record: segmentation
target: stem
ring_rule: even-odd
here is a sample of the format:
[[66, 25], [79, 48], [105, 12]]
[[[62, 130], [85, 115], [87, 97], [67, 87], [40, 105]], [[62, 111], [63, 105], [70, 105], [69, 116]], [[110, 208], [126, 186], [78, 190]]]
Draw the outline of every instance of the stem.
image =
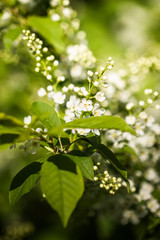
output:
[[58, 138], [60, 145], [61, 151], [63, 151], [63, 148], [62, 143], [60, 138]]

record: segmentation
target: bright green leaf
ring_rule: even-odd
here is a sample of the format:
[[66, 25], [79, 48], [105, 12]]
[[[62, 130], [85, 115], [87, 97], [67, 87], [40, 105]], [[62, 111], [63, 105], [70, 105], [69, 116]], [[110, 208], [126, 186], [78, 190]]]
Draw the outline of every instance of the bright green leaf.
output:
[[75, 208], [78, 201], [81, 197], [83, 193], [84, 189], [84, 187], [83, 178], [79, 169], [77, 170], [77, 174], [73, 173], [73, 171], [64, 170], [63, 168], [64, 164], [66, 167], [66, 163], [71, 161], [68, 157], [68, 161], [67, 161], [67, 157], [62, 155], [63, 154], [59, 154], [58, 158], [61, 159], [61, 164], [62, 168], [60, 168], [56, 165], [58, 161], [56, 163], [57, 157], [54, 159], [56, 155], [50, 158], [46, 161], [44, 163], [42, 167], [41, 174], [41, 184], [42, 190], [45, 195], [47, 200], [54, 210], [57, 211], [61, 219], [64, 226], [65, 227], [66, 227], [70, 216]]
[[43, 165], [39, 162], [34, 162], [30, 164], [22, 169], [13, 179], [10, 187], [9, 198], [11, 204], [15, 204], [15, 202], [19, 200], [22, 196], [30, 191], [34, 186], [40, 177], [40, 173], [41, 165]]
[[57, 114], [53, 107], [48, 104], [49, 103], [41, 102], [34, 102], [32, 105], [31, 110], [39, 119], [42, 123], [44, 126], [45, 127], [49, 130], [60, 125], [61, 124], [60, 119], [59, 119]]
[[22, 121], [12, 116], [6, 114], [2, 112], [0, 112], [0, 124], [6, 126], [12, 127], [13, 125], [13, 127], [18, 126], [23, 126], [24, 124]]
[[82, 175], [91, 180], [95, 179], [94, 178], [93, 163], [93, 162], [91, 158], [83, 154], [82, 152], [78, 151], [73, 151], [66, 155], [70, 158], [70, 159], [76, 163], [76, 165], [78, 165], [82, 173]]
[[61, 27], [59, 22], [55, 22], [53, 21], [49, 18], [36, 16], [31, 16], [33, 17], [29, 17], [28, 20], [29, 25], [45, 38], [48, 42], [49, 43], [55, 48], [58, 53], [60, 53], [64, 51], [64, 44], [63, 35], [63, 31]]
[[0, 144], [0, 151], [3, 151], [9, 148], [11, 145], [10, 143], [6, 143], [4, 144]]
[[134, 130], [122, 119], [120, 117], [112, 116], [99, 116], [97, 117], [92, 117], [84, 119], [78, 119], [67, 123], [62, 125], [57, 128], [53, 129], [48, 133], [51, 135], [57, 135], [57, 133], [61, 134], [64, 128], [69, 128], [73, 129], [80, 128], [101, 129], [115, 129], [120, 130], [124, 132], [130, 132], [130, 133], [135, 135], [136, 134]]
[[10, 51], [11, 47], [13, 46], [14, 42], [18, 37], [21, 33], [22, 31], [22, 27], [15, 27], [17, 28], [9, 29], [4, 36], [3, 41], [5, 48], [7, 51]]
[[3, 134], [20, 134], [22, 130], [23, 129], [16, 128], [18, 127], [13, 128], [0, 125], [0, 135]]
[[17, 0], [7, 0], [7, 2], [10, 6], [14, 6], [16, 4]]
[[[9, 145], [13, 144], [17, 142], [22, 142], [27, 140], [29, 136], [29, 132], [28, 129], [20, 128], [17, 127], [13, 128], [12, 126], [12, 128], [4, 126], [1, 126], [0, 124], [0, 142], [1, 146], [3, 143], [3, 145], [5, 144], [9, 144]], [[3, 146], [2, 149], [4, 149]], [[7, 149], [7, 145], [6, 146]]]

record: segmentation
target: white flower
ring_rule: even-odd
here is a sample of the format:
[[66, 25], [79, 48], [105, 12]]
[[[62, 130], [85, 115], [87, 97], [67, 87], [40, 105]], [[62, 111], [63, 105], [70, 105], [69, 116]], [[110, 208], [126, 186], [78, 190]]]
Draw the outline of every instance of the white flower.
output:
[[150, 134], [145, 134], [145, 135], [138, 138], [137, 139], [136, 143], [140, 146], [147, 147], [152, 147], [154, 145], [155, 141], [155, 136], [153, 134], [149, 133]]
[[86, 136], [90, 131], [90, 129], [83, 129], [79, 128], [81, 129], [76, 129], [79, 134], [81, 135], [85, 135]]
[[145, 102], [141, 100], [140, 102], [139, 100], [139, 105], [143, 107], [145, 104]]
[[145, 113], [147, 112], [141, 112], [139, 115], [139, 116], [141, 119], [145, 119], [149, 116]]
[[93, 110], [94, 111], [92, 111], [94, 116], [100, 116], [104, 114], [105, 112], [105, 110], [103, 109], [97, 108], [99, 107], [99, 103], [97, 106], [95, 103]]
[[139, 222], [139, 220], [135, 211], [133, 210], [125, 210], [123, 213], [123, 217], [121, 223], [125, 225], [126, 224], [130, 221], [132, 224], [138, 224]]
[[32, 147], [30, 151], [33, 155], [34, 154], [39, 150], [40, 146], [40, 144], [38, 140], [33, 140], [35, 139], [31, 140], [31, 145]]
[[25, 152], [26, 157], [27, 156], [30, 150], [31, 146], [31, 141], [29, 140], [25, 142], [24, 145], [20, 145], [19, 148], [20, 149], [24, 150]]
[[53, 96], [54, 102], [59, 104], [63, 104], [66, 97], [66, 95], [61, 92], [55, 92]]
[[88, 70], [87, 73], [88, 76], [92, 77], [94, 73], [90, 70]]
[[53, 90], [53, 86], [52, 85], [48, 85], [47, 88], [48, 91], [52, 91]]
[[153, 168], [149, 168], [149, 169], [146, 170], [148, 171], [145, 171], [144, 175], [147, 180], [152, 181], [156, 183], [159, 181], [159, 177], [157, 173]]
[[125, 120], [127, 124], [132, 125], [134, 124], [136, 120], [135, 116], [131, 115], [130, 115], [126, 117]]
[[47, 95], [50, 100], [53, 99], [54, 99], [54, 91], [50, 91]]
[[156, 135], [160, 135], [160, 125], [158, 124], [153, 124], [152, 126], [152, 130]]
[[71, 45], [67, 48], [67, 52], [69, 61], [78, 63], [84, 67], [88, 68], [91, 67], [92, 67], [96, 60], [93, 55], [91, 51], [90, 51], [86, 45], [82, 44], [78, 45]]
[[85, 87], [80, 87], [82, 88], [79, 88], [78, 94], [80, 95], [87, 96], [88, 94], [88, 92]]
[[100, 131], [97, 129], [92, 129], [92, 132], [97, 135], [100, 136]]
[[60, 19], [60, 18], [59, 14], [56, 13], [52, 15], [51, 18], [52, 21], [59, 21]]
[[33, 0], [17, 0], [22, 4], [30, 4], [32, 1]]
[[38, 91], [38, 96], [40, 97], [44, 97], [46, 94], [46, 90], [44, 88], [40, 88]]
[[93, 107], [92, 102], [91, 100], [86, 100], [85, 98], [83, 99], [82, 100], [80, 104], [80, 108], [81, 106], [82, 111], [86, 111], [84, 112], [88, 111], [92, 111]]
[[68, 92], [68, 88], [65, 86], [62, 88], [62, 92]]
[[72, 14], [72, 9], [71, 9], [67, 7], [65, 7], [65, 9], [64, 7], [62, 11], [64, 16], [68, 18], [70, 18]]
[[65, 81], [65, 77], [63, 76], [58, 76], [57, 80], [62, 82]]
[[28, 125], [31, 123], [31, 116], [30, 115], [26, 117], [24, 117], [24, 122], [27, 126]]
[[51, 80], [52, 79], [52, 75], [49, 74], [46, 76], [47, 80]]
[[155, 121], [155, 118], [152, 116], [148, 116], [146, 120], [146, 125], [149, 127], [151, 127]]
[[130, 110], [134, 107], [134, 103], [129, 103], [126, 105], [126, 109], [129, 110]]
[[73, 113], [70, 109], [66, 109], [65, 111], [65, 115], [64, 118], [65, 122], [69, 122], [75, 119], [75, 113]]
[[73, 90], [74, 88], [74, 84], [69, 84], [68, 87], [69, 90]]
[[[110, 72], [112, 73], [108, 73], [107, 77], [109, 84], [113, 84], [116, 88], [120, 89], [124, 89], [126, 84], [124, 80], [122, 80], [118, 73], [114, 72]], [[112, 69], [112, 66], [111, 67]]]
[[153, 186], [151, 184], [144, 182], [143, 182], [141, 186], [141, 188], [139, 192], [139, 196], [141, 201], [143, 200], [147, 200], [151, 199], [152, 196], [151, 193], [153, 190]]
[[71, 95], [69, 100], [66, 104], [67, 108], [72, 109], [74, 111], [76, 108], [77, 110], [77, 106], [78, 107], [80, 103], [80, 99], [75, 96], [76, 95]]
[[160, 206], [157, 200], [153, 198], [154, 199], [152, 199], [147, 202], [147, 206], [152, 213], [155, 213], [160, 207]]
[[9, 10], [5, 10], [2, 14], [1, 19], [2, 21], [7, 22], [9, 21], [12, 15], [10, 11]]
[[148, 95], [152, 93], [154, 91], [151, 89], [145, 89], [144, 91], [145, 95]]
[[43, 131], [42, 128], [36, 128], [36, 132], [40, 133], [41, 132]]
[[100, 92], [96, 92], [98, 93], [95, 95], [96, 100], [100, 102], [104, 101], [105, 100], [104, 93]]
[[51, 0], [50, 3], [51, 6], [54, 7], [60, 4], [61, 1], [59, 0]]
[[98, 81], [94, 81], [93, 85], [94, 83], [94, 86], [98, 86], [99, 84], [99, 82]]
[[83, 69], [81, 65], [80, 64], [76, 64], [72, 67], [71, 68], [70, 73], [73, 78], [78, 78], [82, 77], [82, 79], [84, 74], [83, 73]]
[[144, 131], [143, 131], [145, 127], [145, 126], [139, 123], [138, 122], [135, 126], [136, 133], [142, 136], [143, 134], [144, 136]]

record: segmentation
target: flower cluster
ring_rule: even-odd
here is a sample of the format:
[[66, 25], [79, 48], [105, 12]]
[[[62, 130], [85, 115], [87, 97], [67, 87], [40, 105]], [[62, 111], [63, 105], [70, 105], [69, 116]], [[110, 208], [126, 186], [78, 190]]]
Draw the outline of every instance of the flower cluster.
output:
[[40, 144], [38, 140], [34, 139], [29, 139], [31, 140], [27, 140], [24, 144], [25, 145], [20, 145], [19, 148], [20, 149], [24, 150], [25, 152], [26, 157], [29, 153], [35, 154], [39, 149], [40, 148]]
[[[138, 224], [140, 220], [148, 214], [152, 214], [156, 217], [160, 217], [160, 206], [155, 193], [159, 193], [159, 189], [158, 185], [160, 181], [158, 172], [159, 168], [160, 151], [159, 147], [160, 141], [160, 126], [158, 116], [160, 108], [160, 104], [159, 93], [146, 84], [145, 79], [149, 78], [150, 71], [154, 69], [158, 74], [160, 70], [159, 58], [154, 56], [146, 57], [140, 57], [135, 61], [131, 58], [126, 60], [125, 64], [119, 67], [119, 71], [112, 71], [114, 62], [110, 56], [105, 66], [96, 68], [96, 60], [92, 53], [88, 48], [85, 33], [79, 30], [79, 21], [76, 16], [76, 12], [70, 7], [68, 0], [54, 0], [50, 1], [51, 7], [49, 13], [51, 20], [55, 22], [59, 22], [65, 36], [69, 40], [66, 45], [66, 49], [62, 56], [57, 60], [55, 56], [51, 54], [49, 48], [43, 46], [43, 42], [28, 30], [24, 30], [24, 40], [27, 40], [27, 45], [35, 56], [36, 64], [35, 71], [42, 74], [49, 82], [46, 88], [41, 87], [38, 91], [38, 96], [50, 100], [61, 117], [65, 122], [69, 122], [78, 118], [87, 118], [92, 116], [113, 115], [119, 115], [136, 131], [136, 136], [117, 130], [108, 130], [102, 134], [103, 140], [112, 150], [116, 156], [129, 170], [129, 180], [131, 187], [131, 195], [123, 195], [123, 187], [125, 184], [120, 177], [110, 173], [110, 168], [104, 170], [103, 163], [106, 165], [105, 159], [97, 160], [94, 166], [95, 177], [93, 178], [99, 187], [108, 190], [109, 193], [114, 195], [116, 191], [120, 188], [119, 193], [116, 199], [112, 198], [112, 204], [108, 199], [106, 205], [106, 209], [113, 205], [114, 200], [115, 214], [115, 219], [123, 224], [130, 222], [134, 224]], [[77, 134], [86, 136], [91, 132], [96, 135], [100, 135], [100, 131], [96, 129], [95, 130], [79, 128], [71, 131], [71, 135]], [[37, 139], [33, 145], [33, 140], [29, 140], [25, 144], [19, 147], [28, 153], [29, 149], [33, 154], [35, 151], [34, 144], [38, 146]], [[25, 125], [30, 126], [31, 120], [30, 115], [24, 119]], [[141, 94], [136, 94], [141, 87]], [[39, 128], [33, 131], [41, 132]], [[116, 209], [118, 205], [118, 214]]]

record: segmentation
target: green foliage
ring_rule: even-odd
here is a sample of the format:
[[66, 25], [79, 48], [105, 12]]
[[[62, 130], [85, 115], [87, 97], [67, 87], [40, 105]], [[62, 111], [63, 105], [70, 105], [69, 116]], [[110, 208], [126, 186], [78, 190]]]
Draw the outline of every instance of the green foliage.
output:
[[[78, 201], [81, 197], [83, 193], [84, 189], [83, 179], [81, 174], [78, 168], [77, 167], [77, 172], [72, 172], [76, 169], [73, 169], [73, 163], [68, 157], [61, 154], [50, 157], [44, 164], [43, 164], [41, 172], [41, 184], [42, 190], [47, 200], [52, 207], [53, 209], [57, 211], [61, 219], [64, 226], [65, 228], [67, 224], [70, 216], [76, 206], [76, 205]], [[60, 164], [59, 169], [57, 165], [58, 164], [59, 166], [59, 161], [64, 164]]]
[[31, 110], [39, 119], [42, 123], [48, 130], [58, 126], [61, 125], [60, 119], [59, 119], [57, 114], [53, 107], [48, 104], [49, 103], [41, 102], [34, 102], [32, 105]]
[[12, 127], [12, 126], [16, 127], [14, 126], [23, 126], [23, 122], [22, 121], [18, 119], [13, 116], [8, 115], [4, 113], [0, 112], [0, 124], [6, 126]]
[[93, 164], [92, 159], [90, 157], [86, 156], [80, 151], [74, 150], [75, 151], [71, 151], [68, 155], [67, 153], [68, 158], [69, 158], [75, 162], [76, 164], [80, 169], [82, 173], [82, 175], [88, 179], [93, 181], [94, 177]]
[[60, 23], [58, 22], [54, 22], [50, 19], [46, 17], [33, 16], [28, 18], [28, 24], [34, 29], [40, 33], [48, 42], [49, 43], [53, 46], [58, 53], [60, 53], [64, 51], [64, 49], [63, 32], [60, 26]]
[[78, 128], [82, 128], [101, 129], [115, 129], [120, 130], [125, 132], [129, 132], [133, 134], [135, 134], [135, 131], [123, 120], [119, 117], [111, 116], [100, 116], [96, 117], [92, 117], [84, 119], [78, 119], [67, 123], [60, 126], [56, 128], [54, 128], [48, 133], [51, 135], [60, 135], [62, 132], [64, 128], [72, 128], [70, 129]]
[[9, 198], [10, 202], [12, 205], [16, 203], [22, 196], [30, 191], [34, 186], [40, 177], [40, 171], [42, 163], [38, 162], [34, 162], [30, 164], [29, 164], [18, 173], [17, 174], [13, 179], [10, 187]]
[[3, 40], [4, 46], [6, 50], [6, 51], [10, 51], [14, 44], [14, 42], [22, 32], [22, 27], [18, 27], [14, 28], [12, 30], [12, 28], [8, 30], [4, 36]]
[[109, 149], [103, 144], [98, 144], [96, 147], [98, 152], [106, 159], [110, 162], [115, 169], [119, 172], [126, 182], [127, 184], [128, 192], [130, 188], [129, 186], [129, 183], [127, 179], [127, 172], [123, 165], [122, 165], [110, 149]]

